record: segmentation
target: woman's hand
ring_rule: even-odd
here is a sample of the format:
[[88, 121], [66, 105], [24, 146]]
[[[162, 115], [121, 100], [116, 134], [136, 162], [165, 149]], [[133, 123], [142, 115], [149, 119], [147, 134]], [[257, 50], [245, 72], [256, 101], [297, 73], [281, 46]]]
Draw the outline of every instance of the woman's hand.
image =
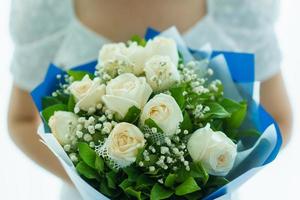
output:
[[269, 79], [263, 82], [262, 83], [260, 87], [260, 101], [261, 103], [265, 108], [274, 118], [277, 122], [281, 130], [283, 141], [283, 147], [287, 144], [291, 136], [292, 127], [293, 123], [292, 111], [287, 93], [284, 83], [284, 81], [281, 73], [280, 73]]
[[10, 135], [15, 144], [28, 156], [34, 161], [57, 176], [69, 183], [71, 183], [67, 175], [57, 159], [49, 149], [43, 145], [37, 133], [37, 128], [40, 122], [40, 119], [37, 111], [29, 93], [26, 91], [22, 90], [15, 86], [13, 86], [11, 96], [9, 109], [8, 116], [8, 124]]

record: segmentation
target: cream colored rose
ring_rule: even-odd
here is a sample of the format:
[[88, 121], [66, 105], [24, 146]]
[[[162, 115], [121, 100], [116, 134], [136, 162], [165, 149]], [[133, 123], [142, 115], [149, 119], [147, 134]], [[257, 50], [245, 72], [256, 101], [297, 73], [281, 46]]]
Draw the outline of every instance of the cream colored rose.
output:
[[149, 57], [147, 52], [145, 48], [141, 46], [139, 46], [136, 42], [132, 42], [128, 47], [123, 43], [119, 43], [109, 44], [104, 45], [100, 51], [99, 56], [99, 62], [101, 66], [105, 71], [114, 76], [119, 73], [124, 73], [129, 72], [138, 75], [142, 74], [143, 72], [145, 62], [148, 58]]
[[183, 116], [181, 111], [177, 103], [173, 97], [162, 93], [155, 96], [151, 99], [149, 101], [145, 106], [142, 112], [140, 120], [143, 125], [145, 121], [146, 120], [150, 118], [165, 132], [163, 133], [170, 136], [175, 133], [179, 125], [183, 120]]
[[147, 43], [146, 48], [149, 53], [151, 57], [157, 55], [164, 56], [168, 56], [176, 67], [178, 65], [179, 57], [178, 53], [177, 46], [174, 40], [172, 39], [167, 38], [163, 37], [156, 37], [152, 40], [149, 40]]
[[125, 167], [135, 162], [137, 154], [139, 149], [144, 147], [146, 141], [143, 134], [137, 127], [133, 125], [128, 123], [123, 122], [116, 125], [110, 134], [104, 145], [107, 149], [108, 156], [118, 164], [122, 167]]
[[132, 42], [127, 49], [127, 56], [129, 60], [133, 66], [133, 73], [136, 75], [141, 75], [144, 71], [145, 62], [149, 59], [149, 55], [148, 50], [141, 46], [139, 46], [136, 42]]
[[168, 56], [160, 56], [156, 55], [158, 56], [154, 56], [146, 62], [144, 71], [145, 71], [147, 81], [151, 86], [154, 91], [159, 91], [164, 90], [169, 88], [173, 85], [180, 81], [180, 76], [176, 66], [174, 64]]
[[75, 107], [77, 107], [82, 110], [87, 111], [91, 108], [95, 108], [101, 101], [102, 97], [105, 93], [105, 86], [104, 84], [100, 84], [100, 80], [96, 78], [93, 80], [90, 79], [88, 75], [87, 75], [80, 81], [74, 81], [69, 87], [71, 94], [73, 94], [77, 103]]
[[53, 116], [50, 117], [49, 122], [48, 124], [50, 128], [52, 133], [61, 145], [71, 144], [72, 142], [73, 141], [77, 139], [75, 137], [76, 133], [76, 129], [78, 117], [73, 113], [64, 111], [56, 111]]
[[120, 75], [108, 83], [106, 89], [106, 95], [103, 96], [103, 101], [108, 108], [113, 111], [119, 114], [122, 119], [127, 113], [129, 108], [135, 106], [141, 110], [145, 104], [153, 91], [146, 81], [145, 77], [137, 77], [130, 73], [126, 73]]
[[235, 159], [237, 155], [237, 146], [233, 143], [231, 139], [226, 136], [223, 132], [219, 131], [215, 132], [210, 128], [209, 123], [206, 127], [199, 129], [194, 133], [192, 135], [189, 140], [187, 145], [188, 151], [194, 161], [200, 161], [209, 174], [217, 176], [223, 176], [227, 175], [230, 170], [232, 169]]
[[103, 62], [104, 63], [117, 60], [122, 60], [126, 58], [127, 47], [126, 46], [124, 43], [109, 43], [111, 44], [107, 44], [103, 45], [99, 53], [99, 61]]

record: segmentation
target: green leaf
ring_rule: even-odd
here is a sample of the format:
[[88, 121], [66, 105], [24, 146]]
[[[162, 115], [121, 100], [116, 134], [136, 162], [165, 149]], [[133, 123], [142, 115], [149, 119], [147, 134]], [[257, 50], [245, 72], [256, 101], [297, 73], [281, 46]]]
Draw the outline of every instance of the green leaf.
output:
[[204, 185], [206, 184], [209, 178], [209, 175], [203, 167], [200, 162], [193, 162], [190, 167], [191, 167], [191, 176], [195, 178], [201, 178], [202, 181]]
[[58, 99], [56, 97], [52, 97], [48, 96], [47, 97], [43, 97], [42, 100], [42, 108], [45, 109], [48, 107], [58, 104], [62, 104], [62, 102]]
[[139, 176], [140, 176], [141, 172], [138, 170], [134, 168], [129, 166], [130, 167], [123, 168], [123, 171], [127, 174], [129, 182], [130, 181], [136, 181]]
[[42, 111], [42, 116], [45, 120], [48, 123], [51, 116], [53, 116], [56, 111], [67, 111], [67, 106], [63, 104], [55, 104], [57, 105], [53, 105], [49, 107], [48, 107]]
[[174, 184], [177, 178], [177, 175], [175, 174], [169, 174], [166, 179], [164, 184], [165, 186], [170, 188], [174, 186]]
[[184, 195], [185, 198], [189, 200], [197, 200], [202, 199], [203, 195], [203, 191], [195, 191], [197, 192], [190, 193], [186, 195]]
[[115, 196], [114, 195], [114, 190], [113, 190], [109, 188], [107, 183], [106, 180], [104, 180], [100, 182], [100, 187], [99, 189], [101, 193], [109, 197]]
[[[78, 144], [78, 148], [79, 154], [83, 161], [90, 167], [94, 169], [96, 169], [95, 162], [96, 164], [96, 159], [97, 156], [94, 150], [91, 149], [88, 144], [81, 142], [79, 143]], [[99, 160], [97, 161], [98, 162]], [[100, 163], [97, 163], [98, 164]]]
[[69, 96], [68, 94], [60, 92], [58, 92], [56, 97], [54, 98], [56, 98], [61, 102], [63, 103], [61, 104], [66, 104], [67, 105], [68, 104]]
[[231, 117], [226, 120], [226, 124], [227, 128], [233, 128], [231, 129], [239, 128], [243, 122], [247, 113], [247, 103], [245, 102], [238, 103], [230, 99], [226, 99], [225, 97], [221, 103], [222, 106], [230, 113], [231, 113]]
[[81, 161], [82, 162], [80, 162], [76, 165], [76, 169], [79, 174], [89, 179], [96, 179], [97, 177], [97, 172], [92, 168], [88, 166], [88, 165]]
[[178, 186], [176, 187], [175, 192], [176, 195], [181, 196], [191, 193], [192, 193], [201, 189], [198, 185], [196, 181], [195, 181], [193, 177], [189, 177], [189, 178], [184, 181], [186, 182], [184, 182]]
[[139, 45], [145, 47], [147, 43], [145, 39], [140, 37], [139, 35], [134, 35], [131, 37], [131, 41], [134, 42], [135, 42]]
[[184, 60], [183, 55], [180, 51], [178, 51], [179, 61], [178, 60], [178, 65], [183, 64], [184, 64]]
[[80, 81], [85, 77], [83, 76], [87, 75], [91, 78], [89, 79], [94, 79], [95, 76], [92, 74], [85, 71], [84, 71], [71, 70], [67, 71], [68, 75], [74, 78], [72, 79], [75, 81]]
[[225, 185], [229, 183], [229, 182], [226, 178], [222, 177], [217, 177], [213, 176], [215, 177], [211, 177], [206, 185], [206, 187], [220, 187]]
[[155, 121], [150, 118], [144, 121], [146, 122], [144, 124], [150, 128], [156, 128], [159, 133], [164, 133], [162, 129], [157, 125]]
[[153, 200], [157, 200], [166, 199], [172, 196], [174, 192], [172, 190], [168, 189], [167, 189], [161, 185], [157, 183], [153, 186], [153, 187], [150, 194], [150, 199]]
[[190, 171], [188, 171], [184, 168], [180, 168], [177, 172], [177, 177], [176, 182], [181, 183], [183, 182], [191, 176], [190, 173]]
[[130, 108], [129, 109], [127, 113], [123, 119], [122, 121], [130, 123], [135, 123], [138, 119], [140, 115], [141, 111], [140, 109], [135, 106], [133, 106]]
[[142, 189], [152, 186], [154, 183], [149, 177], [143, 174], [141, 174], [137, 179], [136, 184], [136, 186], [137, 184], [136, 189]]
[[175, 99], [178, 105], [181, 109], [184, 109], [185, 103], [185, 97], [183, 96], [184, 90], [185, 92], [186, 86], [184, 85], [179, 85], [181, 86], [174, 87], [169, 89], [170, 93], [171, 91], [171, 96]]
[[100, 174], [100, 172], [104, 172], [104, 166], [105, 168], [104, 162], [102, 158], [98, 156], [96, 156], [95, 163], [95, 168]]
[[180, 128], [182, 131], [187, 130], [188, 130], [190, 134], [193, 130], [193, 125], [192, 123], [189, 115], [188, 112], [185, 111], [183, 116], [183, 120], [181, 124], [180, 123]]
[[224, 109], [220, 104], [213, 102], [215, 103], [211, 103], [205, 104], [210, 108], [210, 112], [209, 110], [208, 112], [204, 114], [204, 118], [216, 118], [218, 119], [227, 118], [231, 116], [231, 114]]
[[141, 191], [137, 191], [132, 188], [134, 187], [129, 187], [125, 189], [125, 193], [136, 198], [138, 200], [142, 200], [141, 193], [142, 195]]
[[119, 183], [119, 187], [124, 191], [126, 191], [124, 190], [133, 184], [133, 182], [128, 179], [126, 179], [122, 181], [120, 185]]
[[68, 102], [68, 111], [70, 112], [74, 112], [74, 108], [76, 104], [75, 97], [72, 95], [70, 95]]
[[109, 171], [111, 172], [106, 173], [106, 177], [108, 185], [109, 188], [116, 189], [116, 182], [115, 182], [117, 177], [117, 173], [113, 171]]

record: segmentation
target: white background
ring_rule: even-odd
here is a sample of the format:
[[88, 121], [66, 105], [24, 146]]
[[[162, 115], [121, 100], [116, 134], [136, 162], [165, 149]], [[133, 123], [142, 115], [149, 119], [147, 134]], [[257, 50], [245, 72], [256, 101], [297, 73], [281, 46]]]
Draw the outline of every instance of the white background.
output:
[[[299, 48], [300, 44], [300, 1], [290, 0], [283, 0], [281, 4], [281, 15], [277, 25], [277, 30], [280, 43], [283, 51], [284, 57], [282, 68], [292, 103], [295, 116], [294, 119], [295, 123], [293, 137], [290, 144], [279, 156], [276, 161], [267, 166], [258, 174], [240, 188], [240, 200], [262, 200], [266, 199], [279, 200], [290, 200], [299, 199], [300, 161], [300, 140], [299, 131], [300, 108], [298, 102], [300, 102], [299, 84], [300, 68], [300, 52]], [[10, 0], [0, 0], [0, 199], [17, 200], [21, 199], [26, 200], [51, 200], [59, 199], [60, 188], [62, 184], [59, 180], [34, 164], [19, 151], [10, 140], [8, 136], [6, 121], [7, 110], [12, 79], [9, 70], [9, 66], [13, 49], [8, 29], [8, 20]]]

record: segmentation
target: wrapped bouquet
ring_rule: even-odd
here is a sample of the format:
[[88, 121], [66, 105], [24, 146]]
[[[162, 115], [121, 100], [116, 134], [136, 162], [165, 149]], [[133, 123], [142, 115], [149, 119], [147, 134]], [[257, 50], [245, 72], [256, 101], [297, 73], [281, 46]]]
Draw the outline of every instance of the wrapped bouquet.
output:
[[78, 190], [84, 199], [150, 199], [154, 200], [165, 199], [212, 199], [231, 192], [252, 175], [263, 165], [273, 160], [279, 151], [281, 140], [279, 131], [276, 124], [268, 114], [252, 99], [254, 75], [253, 55], [210, 51], [208, 47], [201, 50], [191, 50], [186, 47], [175, 29], [168, 30], [161, 34], [149, 29], [145, 40], [136, 36], [126, 43], [115, 43], [104, 45], [100, 50], [98, 62], [93, 62], [65, 71], [53, 65], [50, 66], [44, 82], [33, 91], [32, 95], [44, 122], [39, 130], [39, 134], [44, 142], [58, 158]]

